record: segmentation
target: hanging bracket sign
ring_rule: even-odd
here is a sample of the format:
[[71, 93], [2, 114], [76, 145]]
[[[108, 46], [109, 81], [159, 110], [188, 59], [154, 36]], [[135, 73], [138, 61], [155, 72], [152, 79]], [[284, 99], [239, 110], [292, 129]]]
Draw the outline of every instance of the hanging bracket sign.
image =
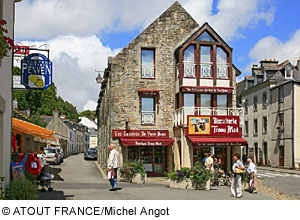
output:
[[52, 63], [45, 55], [37, 53], [33, 53], [25, 57], [21, 62], [21, 84], [23, 84], [26, 88], [27, 89], [46, 89], [50, 86], [52, 85]]

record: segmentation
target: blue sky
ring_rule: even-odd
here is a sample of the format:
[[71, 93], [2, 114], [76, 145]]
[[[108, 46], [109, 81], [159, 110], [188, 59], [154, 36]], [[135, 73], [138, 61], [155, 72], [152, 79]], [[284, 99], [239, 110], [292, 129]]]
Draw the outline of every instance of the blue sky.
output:
[[[79, 110], [95, 108], [99, 87], [95, 82], [96, 70], [104, 70], [107, 64], [107, 56], [114, 56], [165, 10], [172, 4], [174, 0], [89, 0], [82, 4], [82, 0], [24, 0], [16, 5], [16, 41], [21, 41], [27, 45], [41, 45], [45, 43], [50, 44], [51, 58], [54, 63], [54, 80], [58, 87], [58, 91], [61, 96], [75, 104]], [[206, 21], [221, 35], [234, 50], [233, 59], [236, 66], [243, 72], [242, 76], [250, 73], [252, 64], [257, 63], [262, 59], [277, 59], [281, 62], [288, 59], [294, 64], [300, 55], [300, 2], [295, 0], [178, 0], [200, 25]]]

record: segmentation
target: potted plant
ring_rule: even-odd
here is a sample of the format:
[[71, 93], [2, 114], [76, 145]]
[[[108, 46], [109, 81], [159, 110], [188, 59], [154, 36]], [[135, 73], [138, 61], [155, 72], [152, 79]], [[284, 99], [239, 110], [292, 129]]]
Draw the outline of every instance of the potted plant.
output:
[[131, 183], [144, 184], [146, 181], [147, 176], [145, 171], [144, 170], [141, 162], [139, 161], [136, 163], [132, 162], [134, 163], [124, 164], [120, 169], [120, 181], [131, 182]]
[[245, 191], [249, 190], [249, 183], [251, 178], [249, 174], [246, 172], [244, 172], [242, 176], [242, 190]]
[[183, 168], [180, 170], [174, 171], [167, 174], [167, 179], [171, 180], [170, 181], [170, 188], [184, 189], [188, 189], [192, 184], [191, 185], [190, 177], [191, 173], [190, 172], [190, 168]]
[[195, 189], [206, 190], [210, 190], [211, 180], [212, 176], [211, 171], [210, 169], [206, 169], [202, 164], [198, 163], [191, 169], [191, 174], [190, 178], [193, 186]]

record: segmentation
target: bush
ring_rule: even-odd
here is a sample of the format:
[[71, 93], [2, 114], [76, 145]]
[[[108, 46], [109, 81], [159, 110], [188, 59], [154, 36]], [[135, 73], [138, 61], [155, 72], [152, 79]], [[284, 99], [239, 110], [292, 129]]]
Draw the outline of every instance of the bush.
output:
[[191, 180], [193, 185], [196, 189], [204, 189], [207, 181], [210, 180], [212, 175], [211, 174], [210, 170], [205, 168], [201, 163], [199, 163], [197, 164], [191, 168], [183, 168], [180, 170], [174, 171], [167, 174], [167, 178], [171, 180], [171, 181], [175, 181], [178, 182]]
[[3, 186], [2, 185], [5, 179], [6, 178], [1, 176], [0, 179], [0, 200], [3, 200], [4, 199], [4, 195]]
[[21, 179], [12, 180], [7, 187], [5, 191], [5, 199], [8, 200], [34, 200], [38, 199], [37, 190], [37, 184], [36, 184], [31, 181], [24, 178], [19, 178]]
[[139, 173], [143, 177], [145, 177], [146, 173], [143, 168], [143, 166], [141, 162], [139, 161], [136, 163], [131, 163], [125, 164], [121, 167], [119, 171], [121, 175], [122, 176], [131, 179], [137, 174]]
[[196, 164], [191, 170], [191, 174], [190, 178], [194, 187], [197, 189], [204, 189], [207, 182], [208, 181], [210, 180], [212, 176], [211, 171], [210, 169], [206, 169], [202, 164]]

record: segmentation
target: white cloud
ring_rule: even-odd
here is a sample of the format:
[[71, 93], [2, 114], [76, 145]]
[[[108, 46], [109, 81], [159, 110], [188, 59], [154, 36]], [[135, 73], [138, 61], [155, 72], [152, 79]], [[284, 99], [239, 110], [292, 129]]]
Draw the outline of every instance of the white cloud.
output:
[[54, 81], [58, 88], [58, 94], [79, 108], [77, 110], [87, 110], [85, 109], [95, 110], [95, 105], [92, 104], [98, 99], [99, 89], [99, 85], [96, 84], [96, 74], [95, 69], [102, 70], [107, 66], [107, 56], [113, 56], [120, 50], [112, 50], [108, 47], [103, 46], [100, 40], [95, 35], [80, 37], [69, 35], [67, 36], [58, 37], [48, 41], [28, 42], [29, 41], [21, 42], [25, 45], [40, 45], [45, 43], [50, 45], [50, 58], [53, 63], [53, 69]]
[[267, 25], [271, 25], [274, 19], [275, 9], [276, 8], [272, 7], [266, 11], [259, 9], [258, 0], [219, 0], [217, 6], [218, 11], [216, 14], [212, 14], [212, 6], [213, 0], [206, 0], [202, 1], [192, 0], [188, 0], [186, 4], [185, 3], [186, 8], [197, 21], [201, 24], [207, 20], [212, 26], [225, 40], [229, 40], [234, 37], [243, 37], [241, 30], [247, 27], [252, 27], [258, 23], [261, 20], [265, 21]]
[[[173, 0], [154, 0], [150, 1], [130, 0], [90, 0], [86, 1], [78, 0], [24, 0], [16, 5], [16, 36], [20, 39], [50, 39], [59, 35], [69, 35], [67, 34], [80, 35], [97, 34], [101, 32], [122, 31], [139, 29], [148, 25], [155, 19], [169, 6], [175, 1]], [[213, 0], [179, 0], [187, 10], [196, 20], [200, 24], [208, 21], [227, 41], [234, 37], [238, 37], [242, 36], [240, 31], [244, 28], [255, 25], [258, 21], [263, 20], [268, 25], [273, 23], [275, 8], [271, 7], [267, 10], [260, 10], [259, 3], [266, 1], [250, 0], [219, 0], [217, 6], [218, 12], [215, 14], [212, 13]]]
[[275, 37], [271, 36], [268, 36], [261, 39], [256, 43], [249, 53], [249, 57], [251, 58], [251, 64], [250, 64], [246, 67], [245, 72], [250, 72], [251, 68], [254, 63], [258, 64], [260, 60], [269, 59], [276, 59], [280, 61], [289, 60], [294, 64], [295, 64], [297, 60], [300, 56], [300, 29], [298, 29], [290, 38], [290, 39], [284, 42]]
[[83, 110], [96, 110], [97, 104], [97, 102], [91, 100], [87, 100], [89, 101], [84, 105]]

